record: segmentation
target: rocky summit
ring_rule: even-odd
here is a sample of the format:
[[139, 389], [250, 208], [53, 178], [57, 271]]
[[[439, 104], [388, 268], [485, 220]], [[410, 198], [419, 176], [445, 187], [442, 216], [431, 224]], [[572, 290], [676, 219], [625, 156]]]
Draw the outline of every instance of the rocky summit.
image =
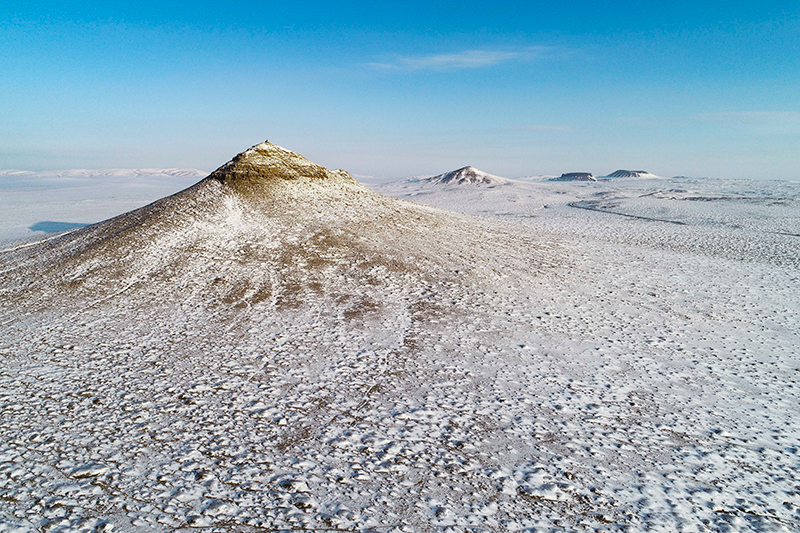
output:
[[233, 186], [239, 186], [245, 183], [262, 183], [274, 180], [305, 180], [317, 182], [330, 182], [356, 184], [355, 180], [346, 172], [342, 170], [332, 171], [313, 163], [301, 155], [266, 141], [237, 155], [230, 161], [213, 172], [208, 178]]

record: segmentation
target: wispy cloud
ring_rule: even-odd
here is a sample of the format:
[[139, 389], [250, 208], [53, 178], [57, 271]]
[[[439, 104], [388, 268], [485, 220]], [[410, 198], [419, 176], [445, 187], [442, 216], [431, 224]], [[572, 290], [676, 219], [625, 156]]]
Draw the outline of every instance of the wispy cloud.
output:
[[424, 70], [449, 71], [490, 67], [502, 63], [542, 56], [549, 47], [531, 47], [521, 51], [478, 50], [469, 50], [453, 53], [401, 57], [389, 62], [375, 62], [368, 64], [375, 68], [390, 70], [419, 71]]
[[696, 120], [711, 122], [751, 124], [800, 124], [800, 112], [788, 111], [739, 111], [735, 112], [723, 112], [703, 113], [692, 116]]

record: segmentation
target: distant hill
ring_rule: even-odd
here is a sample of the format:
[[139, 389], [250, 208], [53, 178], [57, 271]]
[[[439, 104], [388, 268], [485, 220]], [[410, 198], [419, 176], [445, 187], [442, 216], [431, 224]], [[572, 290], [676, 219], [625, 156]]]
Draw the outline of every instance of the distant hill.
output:
[[620, 169], [608, 175], [603, 177], [607, 179], [614, 178], [643, 178], [656, 177], [655, 175], [647, 171], [643, 170], [628, 170]]
[[486, 173], [471, 166], [467, 166], [459, 169], [431, 177], [424, 180], [432, 183], [448, 185], [495, 185], [505, 183], [509, 181], [508, 179]]
[[549, 181], [598, 181], [591, 173], [585, 172], [571, 172], [569, 173], [564, 173], [559, 177], [553, 178]]

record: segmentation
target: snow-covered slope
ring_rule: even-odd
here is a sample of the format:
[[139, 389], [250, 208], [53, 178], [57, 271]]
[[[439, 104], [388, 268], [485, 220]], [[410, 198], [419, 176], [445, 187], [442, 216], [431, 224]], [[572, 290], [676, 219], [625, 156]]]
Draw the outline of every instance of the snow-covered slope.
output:
[[[799, 391], [794, 383], [800, 351], [796, 236], [764, 233], [765, 224], [733, 228], [749, 216], [741, 207], [731, 226], [716, 224], [733, 204], [778, 209], [781, 220], [794, 211], [799, 191], [786, 187], [779, 207], [751, 192], [716, 210], [692, 210], [718, 201], [697, 182], [656, 195], [641, 182], [565, 183], [543, 181], [492, 187], [438, 187], [440, 192], [404, 195], [490, 216], [458, 214], [373, 193], [341, 171], [330, 171], [265, 142], [252, 148], [185, 191], [110, 220], [0, 254], [0, 529], [162, 531], [193, 529], [228, 531], [639, 531], [714, 530], [791, 531], [800, 515], [796, 484]], [[751, 258], [721, 252], [757, 233], [763, 242]], [[690, 247], [690, 230], [713, 249]], [[692, 226], [663, 222], [677, 213]], [[662, 206], [685, 206], [664, 215]], [[569, 206], [588, 201], [593, 210]]]
[[486, 194], [501, 196], [505, 194], [504, 189], [508, 187], [514, 188], [521, 185], [524, 187], [527, 182], [491, 175], [469, 166], [457, 170], [433, 176], [420, 176], [398, 181], [368, 184], [374, 191], [394, 197], [415, 198], [428, 195], [439, 196], [449, 196], [462, 199], [466, 196], [482, 196]]
[[[295, 153], [265, 142], [240, 154], [194, 186], [129, 213], [29, 246], [9, 250], [2, 258], [2, 264], [14, 264], [2, 277], [4, 292], [25, 291], [27, 304], [49, 306], [51, 298], [68, 293], [71, 302], [102, 298], [123, 289], [128, 295], [141, 291], [157, 294], [160, 301], [176, 298], [183, 302], [190, 293], [200, 305], [216, 305], [218, 300], [205, 298], [205, 294], [239, 294], [244, 303], [249, 297], [266, 298], [274, 305], [299, 301], [339, 283], [360, 294], [369, 288], [355, 289], [358, 284], [374, 285], [375, 269], [452, 279], [456, 273], [477, 270], [457, 243], [464, 240], [462, 216], [447, 215], [425, 207], [406, 204], [374, 193], [342, 171], [328, 171]], [[428, 252], [417, 258], [420, 248]]]

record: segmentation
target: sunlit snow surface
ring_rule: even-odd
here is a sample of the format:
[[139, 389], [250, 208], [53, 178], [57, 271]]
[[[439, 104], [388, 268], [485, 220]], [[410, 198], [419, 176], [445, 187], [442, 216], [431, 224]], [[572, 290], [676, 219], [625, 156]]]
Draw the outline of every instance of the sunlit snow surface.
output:
[[185, 188], [205, 177], [207, 173], [194, 169], [120, 169], [98, 170], [70, 169], [72, 170], [38, 172], [14, 170], [0, 170], [0, 249], [11, 240], [27, 240], [39, 238], [45, 233], [53, 233], [96, 222], [142, 206], [157, 199]]
[[[141, 531], [215, 528], [219, 531], [332, 530], [369, 531], [797, 531], [800, 523], [800, 187], [797, 183], [651, 179], [590, 183], [519, 181], [496, 185], [447, 186], [416, 181], [374, 187], [378, 192], [478, 216], [452, 215], [426, 207], [344, 195], [326, 208], [318, 190], [276, 205], [267, 218], [230, 199], [199, 215], [178, 220], [180, 231], [147, 234], [127, 271], [115, 273], [93, 299], [59, 302], [27, 301], [21, 288], [4, 292], [0, 324], [0, 531]], [[75, 266], [75, 284], [98, 266], [90, 261]], [[8, 254], [0, 255], [0, 271], [16, 268]], [[36, 288], [56, 300], [61, 287]]]

